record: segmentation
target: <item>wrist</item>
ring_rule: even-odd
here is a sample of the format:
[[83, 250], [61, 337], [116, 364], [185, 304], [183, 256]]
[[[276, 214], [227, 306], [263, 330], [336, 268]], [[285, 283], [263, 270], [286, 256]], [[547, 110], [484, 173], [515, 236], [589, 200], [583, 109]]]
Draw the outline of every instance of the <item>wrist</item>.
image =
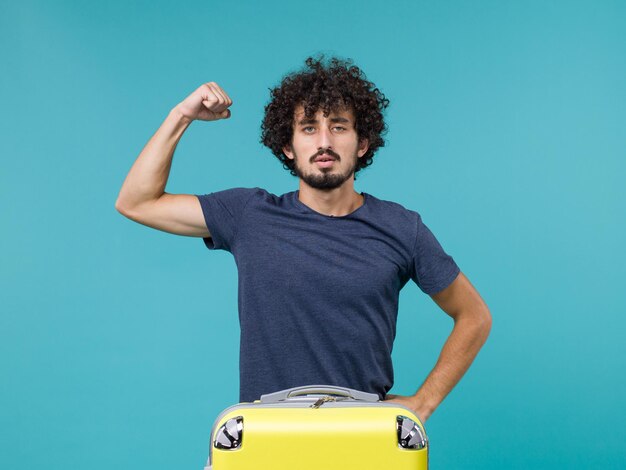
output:
[[432, 414], [435, 410], [436, 406], [430, 403], [423, 397], [417, 394], [412, 397], [413, 409], [422, 422], [425, 422]]
[[193, 122], [193, 119], [187, 116], [183, 113], [179, 107], [179, 105], [178, 105], [171, 109], [169, 116], [178, 122], [179, 123], [188, 126]]

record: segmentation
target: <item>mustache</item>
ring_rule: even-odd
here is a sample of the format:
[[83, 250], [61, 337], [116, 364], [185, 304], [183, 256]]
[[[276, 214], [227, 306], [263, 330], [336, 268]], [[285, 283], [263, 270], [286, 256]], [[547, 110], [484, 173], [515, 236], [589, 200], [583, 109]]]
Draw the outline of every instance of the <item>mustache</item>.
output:
[[333, 157], [337, 160], [340, 160], [341, 157], [335, 152], [329, 148], [320, 148], [315, 154], [310, 157], [310, 162], [313, 163], [314, 159], [319, 156], [325, 154], [329, 155]]

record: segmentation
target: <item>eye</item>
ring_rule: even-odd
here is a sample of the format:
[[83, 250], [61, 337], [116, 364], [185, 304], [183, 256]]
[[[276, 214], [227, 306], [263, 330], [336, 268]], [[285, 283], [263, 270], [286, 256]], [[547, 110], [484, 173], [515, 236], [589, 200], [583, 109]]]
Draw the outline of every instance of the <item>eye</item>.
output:
[[341, 132], [347, 129], [343, 128], [345, 127], [340, 126], [336, 126], [333, 128]]
[[306, 133], [309, 133], [315, 129], [313, 126], [308, 126], [301, 129]]

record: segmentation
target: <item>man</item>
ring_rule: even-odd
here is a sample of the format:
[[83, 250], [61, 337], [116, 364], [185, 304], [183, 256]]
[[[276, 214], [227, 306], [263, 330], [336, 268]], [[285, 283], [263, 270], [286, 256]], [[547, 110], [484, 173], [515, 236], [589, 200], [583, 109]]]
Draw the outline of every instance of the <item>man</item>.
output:
[[[202, 237], [208, 249], [226, 249], [234, 255], [239, 272], [239, 314], [241, 330], [240, 373], [240, 401], [253, 401], [265, 393], [301, 385], [324, 384], [343, 386], [378, 393], [380, 398], [406, 405], [425, 421], [465, 373], [490, 332], [490, 310], [450, 256], [446, 254], [417, 212], [354, 190], [355, 173], [371, 164], [375, 151], [384, 144], [385, 123], [382, 115], [389, 101], [350, 61], [307, 59], [305, 69], [285, 77], [280, 86], [272, 90], [262, 125], [262, 141], [292, 174], [299, 177], [299, 190], [278, 197], [260, 188], [236, 188], [205, 195], [166, 194], [165, 190], [174, 151], [183, 133], [194, 120], [211, 121], [230, 118], [231, 98], [214, 82], [204, 84], [174, 108], [140, 154], [121, 188], [115, 208], [128, 218], [153, 228], [181, 235]], [[411, 396], [388, 395], [393, 383], [391, 352], [395, 333], [399, 291], [411, 279], [454, 319], [454, 327], [435, 366], [417, 392]]]

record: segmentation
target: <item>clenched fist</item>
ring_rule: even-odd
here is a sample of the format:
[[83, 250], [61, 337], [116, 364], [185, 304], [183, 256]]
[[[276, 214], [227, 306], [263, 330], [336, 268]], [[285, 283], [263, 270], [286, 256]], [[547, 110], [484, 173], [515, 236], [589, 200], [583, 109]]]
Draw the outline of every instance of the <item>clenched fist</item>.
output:
[[178, 110], [187, 118], [191, 120], [199, 120], [210, 121], [222, 119], [226, 119], [230, 117], [230, 111], [228, 108], [232, 105], [232, 101], [225, 91], [216, 82], [209, 82], [202, 85], [183, 101], [177, 105]]

